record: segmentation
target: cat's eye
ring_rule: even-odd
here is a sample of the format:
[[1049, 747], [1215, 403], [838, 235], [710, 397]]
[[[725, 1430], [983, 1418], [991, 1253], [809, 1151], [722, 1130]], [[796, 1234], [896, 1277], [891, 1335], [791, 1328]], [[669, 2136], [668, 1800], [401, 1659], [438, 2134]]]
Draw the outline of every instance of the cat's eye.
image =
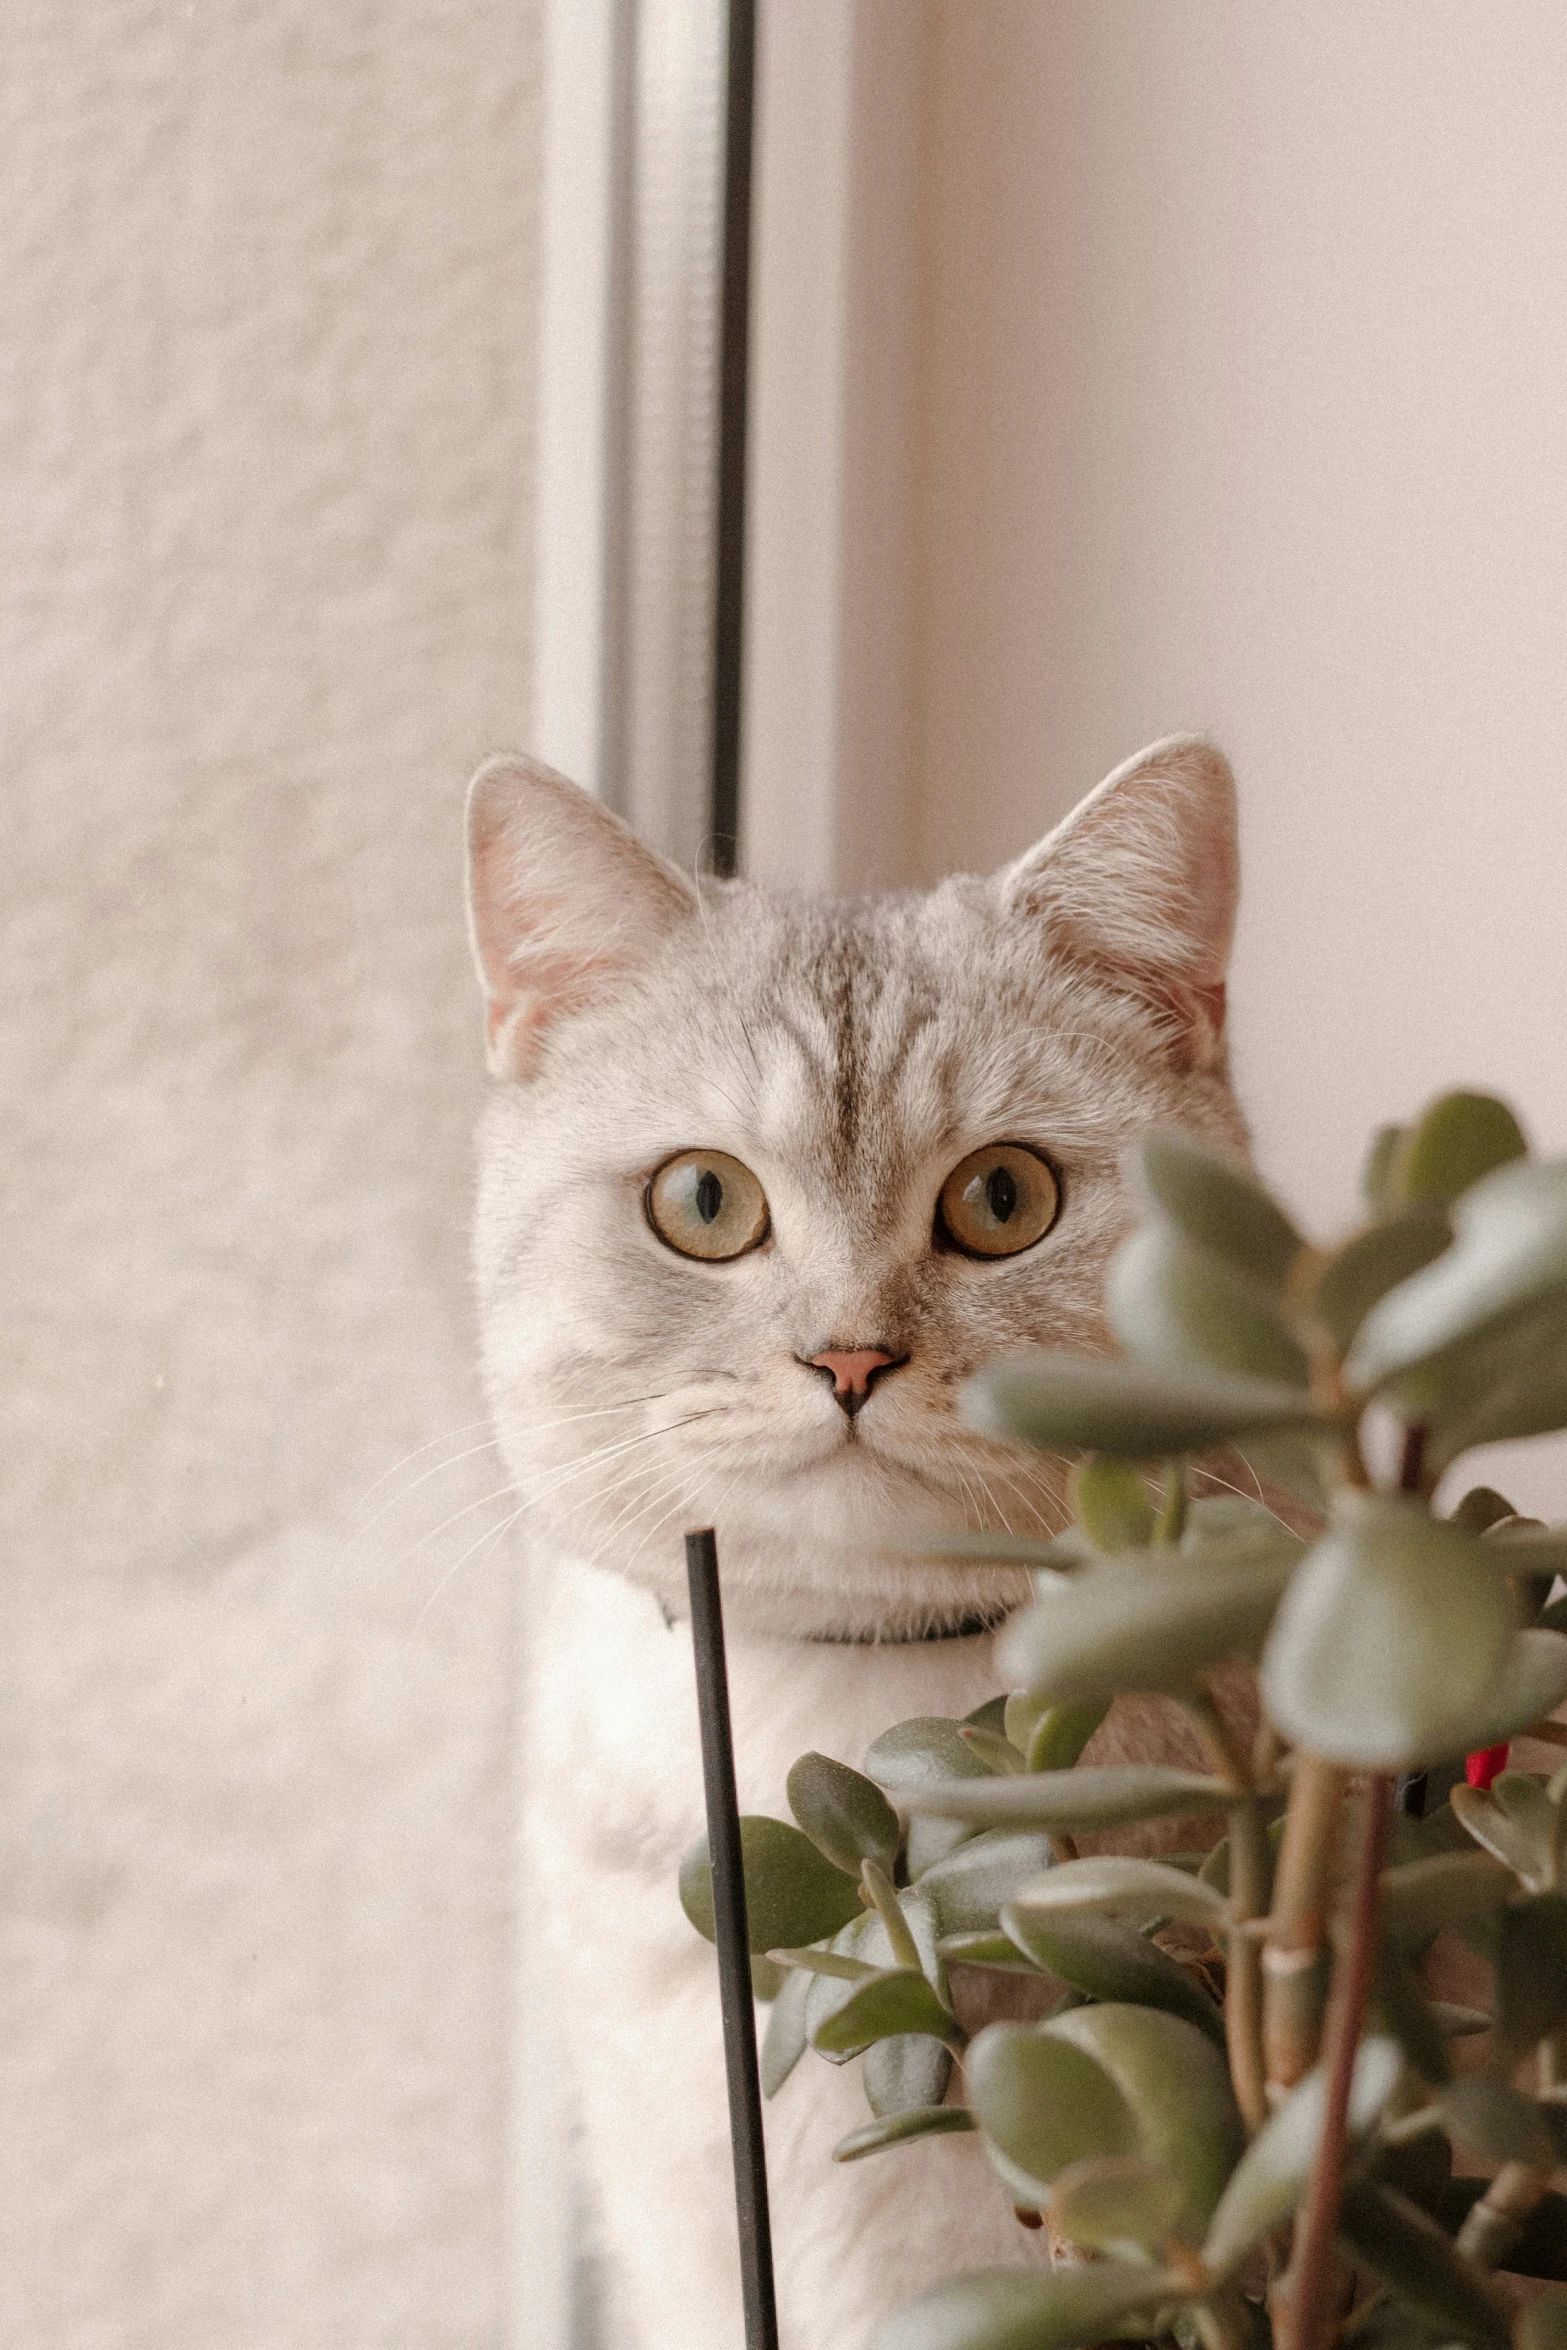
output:
[[1035, 1151], [1019, 1144], [997, 1143], [969, 1153], [948, 1175], [938, 1198], [938, 1231], [949, 1243], [968, 1255], [986, 1258], [1008, 1257], [1031, 1247], [1049, 1231], [1059, 1214], [1061, 1199], [1059, 1182], [1049, 1163]]
[[722, 1152], [690, 1151], [666, 1161], [653, 1176], [646, 1192], [646, 1212], [653, 1229], [668, 1246], [684, 1256], [710, 1261], [733, 1259], [758, 1246], [769, 1234], [769, 1213], [766, 1197], [756, 1176], [738, 1160]]

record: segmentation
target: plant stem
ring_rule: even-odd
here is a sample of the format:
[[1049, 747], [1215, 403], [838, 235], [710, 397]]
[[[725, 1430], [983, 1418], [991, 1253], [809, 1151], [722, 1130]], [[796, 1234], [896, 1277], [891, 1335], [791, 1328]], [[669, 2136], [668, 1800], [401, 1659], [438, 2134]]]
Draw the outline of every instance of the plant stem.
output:
[[1329, 1892], [1339, 1833], [1346, 1774], [1339, 1767], [1307, 1752], [1297, 1758], [1278, 1861], [1269, 1933], [1263, 1955], [1263, 2037], [1268, 2087], [1282, 2093], [1294, 2087], [1316, 2061], [1320, 2045], [1326, 1976], [1325, 1940]]
[[1248, 2313], [1239, 2293], [1231, 2289], [1226, 2289], [1193, 2307], [1191, 2315], [1204, 2350], [1245, 2350], [1250, 2337]]
[[1268, 2116], [1262, 2037], [1262, 1953], [1256, 1937], [1244, 1929], [1264, 1912], [1268, 1893], [1269, 1859], [1265, 1830], [1247, 1758], [1233, 1736], [1209, 1690], [1200, 1686], [1181, 1700], [1218, 1773], [1243, 1799], [1229, 1808], [1229, 1930], [1227, 1941], [1225, 2012], [1226, 2044], [1233, 2086], [1248, 2132], [1255, 2133]]
[[890, 1880], [876, 1862], [868, 1858], [862, 1863], [862, 1890], [869, 1896], [887, 1932], [895, 1965], [919, 1972], [923, 1970], [917, 1946]]
[[1232, 1735], [1210, 1691], [1200, 1683], [1180, 1699], [1182, 1708], [1197, 1730], [1216, 1773], [1238, 1792], [1251, 1792], [1252, 1779], [1249, 1761]]
[[1483, 2270], [1495, 2270], [1515, 2245], [1528, 2218], [1549, 2184], [1550, 2171], [1517, 2161], [1505, 2163], [1467, 2215], [1456, 2240], [1458, 2251]]
[[1227, 2053], [1237, 2101], [1249, 2132], [1256, 2133], [1269, 2112], [1263, 2046], [1263, 1978], [1261, 1945], [1243, 1928], [1262, 1913], [1267, 1899], [1268, 1850], [1260, 1807], [1254, 1798], [1229, 1811], [1230, 1930], [1227, 1947], [1225, 2015]]
[[1343, 2188], [1349, 2100], [1354, 2064], [1373, 1979], [1381, 1898], [1381, 1876], [1389, 1832], [1391, 1781], [1376, 1774], [1365, 1781], [1362, 1834], [1349, 1942], [1335, 1971], [1326, 2032], [1326, 2096], [1322, 2130], [1295, 2233], [1294, 2252], [1284, 2292], [1285, 2350], [1317, 2350], [1324, 2337], [1325, 2304]]

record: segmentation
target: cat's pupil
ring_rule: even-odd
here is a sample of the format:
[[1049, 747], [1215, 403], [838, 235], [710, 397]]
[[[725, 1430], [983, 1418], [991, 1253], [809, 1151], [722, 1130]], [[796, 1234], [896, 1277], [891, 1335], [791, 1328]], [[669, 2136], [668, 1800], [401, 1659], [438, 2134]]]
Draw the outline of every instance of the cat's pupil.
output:
[[723, 1200], [722, 1180], [709, 1168], [702, 1173], [696, 1184], [693, 1197], [697, 1213], [705, 1224], [712, 1224], [719, 1214]]
[[1015, 1179], [1005, 1167], [999, 1166], [992, 1170], [986, 1180], [985, 1189], [986, 1200], [992, 1214], [999, 1223], [1007, 1223], [1017, 1206], [1018, 1191]]

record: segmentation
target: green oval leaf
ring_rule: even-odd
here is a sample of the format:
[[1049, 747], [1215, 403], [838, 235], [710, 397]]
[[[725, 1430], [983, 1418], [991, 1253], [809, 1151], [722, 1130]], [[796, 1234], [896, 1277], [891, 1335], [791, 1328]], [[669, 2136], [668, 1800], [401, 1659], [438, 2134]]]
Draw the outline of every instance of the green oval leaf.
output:
[[996, 1775], [1014, 1775], [1023, 1771], [1026, 1766], [1023, 1757], [1002, 1732], [965, 1722], [961, 1727], [960, 1734], [963, 1738]]
[[1191, 1242], [1221, 1258], [1249, 1279], [1273, 1290], [1282, 1288], [1305, 1243], [1291, 1221], [1271, 1195], [1251, 1176], [1232, 1163], [1180, 1133], [1159, 1132], [1143, 1138], [1133, 1155], [1143, 1190], [1154, 1207]]
[[[1320, 2065], [1306, 2076], [1263, 2125], [1239, 2159], [1217, 2203], [1203, 2250], [1203, 2259], [1218, 2278], [1227, 2277], [1238, 2268], [1252, 2248], [1291, 2215], [1304, 2192], [1321, 2134], [1326, 2100], [1326, 2077]], [[1351, 2086], [1349, 2129], [1352, 2141], [1362, 2141], [1374, 2127], [1399, 2078], [1403, 2059], [1393, 2040], [1375, 2036], [1364, 2041], [1357, 2052]]]
[[911, 1969], [891, 1969], [851, 1987], [846, 1998], [812, 2030], [812, 2045], [826, 2052], [855, 2050], [887, 2037], [914, 2034], [939, 2036], [952, 2030], [954, 2021], [923, 1974]]
[[1014, 1898], [1019, 1909], [1035, 1916], [1100, 1913], [1147, 1923], [1164, 1916], [1205, 1926], [1216, 1935], [1224, 1930], [1228, 1916], [1227, 1904], [1220, 1894], [1198, 1877], [1164, 1863], [1135, 1856], [1097, 1855], [1059, 1863], [1044, 1875], [1024, 1885]]
[[1003, 1906], [1015, 1897], [1020, 1887], [1051, 1867], [1054, 1856], [1047, 1836], [1040, 1831], [1002, 1827], [981, 1833], [926, 1871], [920, 1881], [921, 1891], [935, 1903], [939, 1933], [948, 1935], [994, 1929]]
[[1513, 1506], [1493, 1488], [1482, 1485], [1468, 1489], [1451, 1514], [1454, 1522], [1465, 1531], [1479, 1536], [1484, 1534], [1492, 1527], [1517, 1516]]
[[1454, 1091], [1436, 1099], [1398, 1142], [1389, 1169], [1389, 1186], [1394, 1195], [1412, 1201], [1452, 1202], [1491, 1171], [1527, 1156], [1528, 1145], [1514, 1114], [1503, 1101], [1484, 1094]]
[[1345, 1377], [1354, 1391], [1369, 1392], [1395, 1376], [1489, 1330], [1567, 1284], [1567, 1163], [1521, 1160], [1490, 1173], [1453, 1204], [1454, 1243], [1440, 1258], [1384, 1296], [1362, 1323], [1345, 1365]]
[[1534, 1845], [1544, 1865], [1559, 1825], [1558, 1810], [1547, 1792], [1547, 1782], [1523, 1770], [1509, 1768], [1501, 1772], [1493, 1782], [1491, 1794], [1517, 1828]]
[[846, 2135], [833, 2147], [832, 2160], [845, 2164], [892, 2146], [935, 2135], [971, 2132], [976, 2126], [970, 2112], [962, 2106], [944, 2106], [940, 2104], [904, 2110], [864, 2125]]
[[1437, 2223], [1403, 2197], [1370, 2181], [1359, 2181], [1345, 2187], [1339, 2229], [1356, 2255], [1389, 2287], [1406, 2307], [1439, 2329], [1442, 2342], [1460, 2341], [1472, 2350], [1509, 2350], [1510, 2334], [1507, 2322], [1469, 2262], [1461, 2259], [1452, 2242]]
[[1452, 2082], [1442, 2091], [1441, 2103], [1446, 2125], [1455, 2142], [1484, 2161], [1499, 2163], [1518, 2161], [1550, 2171], [1557, 2161], [1555, 2142], [1542, 2111], [1532, 2099], [1500, 2079], [1475, 2075]]
[[1303, 1556], [1306, 1542], [1285, 1525], [1273, 1508], [1244, 1494], [1205, 1495], [1188, 1503], [1185, 1524], [1179, 1543], [1179, 1557], [1201, 1566], [1261, 1564], [1288, 1555]]
[[976, 1931], [941, 1937], [937, 1952], [948, 1965], [964, 1965], [1003, 1969], [1021, 1973], [1036, 1973], [1040, 1971], [1026, 1960], [1018, 1947], [999, 1928], [994, 1931]]
[[1474, 1841], [1510, 1869], [1533, 1892], [1543, 1888], [1550, 1844], [1543, 1846], [1500, 1806], [1491, 1794], [1465, 1785], [1455, 1785], [1448, 1797], [1453, 1813]]
[[1385, 1397], [1406, 1420], [1427, 1426], [1427, 1463], [1438, 1471], [1471, 1447], [1558, 1430], [1567, 1425], [1567, 1289], [1558, 1288], [1492, 1326], [1395, 1376], [1384, 1386]]
[[942, 2103], [953, 2070], [952, 2052], [938, 2039], [924, 2035], [896, 2035], [878, 2041], [866, 2051], [862, 2074], [864, 2090], [873, 2114], [882, 2120]]
[[1072, 1768], [1110, 1708], [1107, 1700], [1067, 1706], [1029, 1691], [1019, 1691], [1006, 1699], [1005, 1734], [1024, 1756], [1027, 1771], [1034, 1773]]
[[1312, 1305], [1340, 1350], [1347, 1349], [1368, 1313], [1386, 1294], [1439, 1257], [1451, 1241], [1451, 1228], [1444, 1213], [1427, 1205], [1399, 1210], [1351, 1238], [1325, 1265], [1311, 1294]]
[[1092, 1766], [956, 1785], [919, 1787], [906, 1797], [913, 1810], [983, 1826], [1033, 1826], [1070, 1833], [1117, 1825], [1134, 1820], [1227, 1808], [1234, 1800], [1234, 1790], [1220, 1779], [1160, 1766]]
[[1453, 1726], [1448, 1753], [1467, 1753], [1512, 1740], [1552, 1713], [1567, 1693], [1567, 1639], [1557, 1632], [1536, 1628], [1517, 1634], [1507, 1651], [1500, 1674], [1481, 1705]]
[[1407, 2063], [1425, 2080], [1435, 2086], [1445, 2085], [1452, 2076], [1451, 2060], [1439, 2019], [1425, 1993], [1406, 1953], [1386, 1945], [1378, 1953], [1370, 2010], [1377, 2030], [1397, 2041]]
[[1384, 1937], [1399, 1950], [1417, 1951], [1440, 1930], [1461, 1928], [1492, 1917], [1505, 1904], [1515, 1889], [1509, 1872], [1481, 1853], [1440, 1853], [1386, 1870], [1382, 1878], [1381, 1929]]
[[958, 1822], [917, 1815], [907, 1823], [904, 1848], [905, 1873], [911, 1883], [920, 1880], [928, 1870], [968, 1840], [974, 1832], [972, 1828]]
[[1362, 1196], [1372, 1208], [1384, 1208], [1390, 1204], [1392, 1172], [1398, 1150], [1406, 1129], [1397, 1124], [1387, 1124], [1375, 1130], [1361, 1173], [1360, 1184]]
[[1072, 1989], [1098, 2001], [1118, 2001], [1149, 2007], [1183, 2018], [1222, 2048], [1226, 2042], [1223, 2014], [1195, 1974], [1126, 1923], [1100, 1915], [1071, 1915], [1009, 1905], [1002, 1913], [1003, 1928], [1023, 1954]]
[[857, 1880], [862, 1862], [869, 1857], [890, 1874], [895, 1865], [901, 1839], [899, 1819], [879, 1787], [869, 1778], [838, 1761], [813, 1751], [801, 1756], [790, 1770], [786, 1784], [787, 1799], [798, 1825], [828, 1861]]
[[811, 1979], [806, 1972], [787, 1971], [785, 1979], [771, 2007], [760, 2051], [760, 2073], [763, 2095], [769, 2099], [776, 2095], [807, 2047], [806, 2001]]
[[1262, 1659], [1261, 1680], [1268, 1715], [1286, 1735], [1330, 1760], [1372, 1770], [1403, 1770], [1463, 1749], [1463, 1728], [1496, 1686], [1513, 1637], [1513, 1604], [1480, 1543], [1403, 1496], [1348, 1493], [1340, 1497], [1331, 1529], [1301, 1563], [1277, 1611]]
[[1542, 1577], [1567, 1573], [1567, 1528], [1550, 1527], [1509, 1515], [1480, 1530], [1503, 1572], [1511, 1576]]
[[1155, 1517], [1142, 1474], [1134, 1464], [1105, 1455], [1094, 1455], [1077, 1466], [1070, 1482], [1069, 1497], [1076, 1521], [1101, 1553], [1138, 1549], [1152, 1542]]
[[1137, 2125], [1135, 2148], [1102, 2148], [1103, 2152], [1131, 2151], [1170, 2170], [1182, 2183], [1185, 2197], [1178, 2225], [1182, 2235], [1199, 2240], [1246, 2140], [1223, 2054], [1203, 2033], [1181, 2018], [1148, 2006], [1108, 2003], [1078, 2007], [1054, 2017], [1041, 2031], [1093, 2056], [1122, 2096]]
[[1054, 1452], [1087, 1449], [1134, 1461], [1201, 1452], [1230, 1441], [1273, 1430], [1336, 1425], [1294, 1387], [1194, 1370], [1175, 1372], [1131, 1363], [1042, 1350], [1000, 1358], [980, 1371], [961, 1391], [965, 1419], [984, 1434]]
[[1272, 1555], [1213, 1566], [1158, 1550], [1147, 1554], [1150, 1564], [1109, 1564], [1086, 1571], [1011, 1618], [997, 1644], [998, 1667], [1007, 1678], [1057, 1702], [1102, 1702], [1122, 1692], [1188, 1689], [1198, 1674], [1224, 1658], [1256, 1656], [1303, 1551], [1296, 1539], [1281, 1530]]
[[[740, 1822], [749, 1944], [752, 1953], [764, 1954], [776, 1948], [813, 1943], [837, 1931], [861, 1910], [857, 1885], [827, 1861], [808, 1837], [787, 1823], [761, 1815], [747, 1815]], [[690, 1922], [709, 1942], [715, 1939], [710, 1860], [705, 1835], [689, 1848], [682, 1861], [679, 1879], [680, 1900]]]
[[[833, 1938], [828, 1955], [835, 1961], [869, 1967], [878, 1975], [900, 1971], [901, 1962], [893, 1951], [887, 1927], [875, 1910], [862, 1912]], [[928, 1982], [944, 1987], [945, 1976], [936, 1948], [937, 1936], [934, 1906], [916, 1886], [897, 1893], [897, 1905], [911, 1934]], [[837, 2058], [842, 2053], [820, 2038], [822, 2027], [843, 2007], [865, 1978], [850, 1982], [818, 1975], [812, 1980], [807, 1997], [807, 2031], [814, 2047]]]
[[1103, 2157], [1071, 2165], [1055, 2179], [1049, 2208], [1055, 2233], [1086, 2250], [1113, 2253], [1135, 2247], [1154, 2252], [1167, 2242], [1185, 2200], [1181, 2182], [1163, 2166], [1135, 2157]]
[[1133, 1234], [1114, 1254], [1107, 1274], [1106, 1307], [1111, 1328], [1125, 1350], [1141, 1363], [1177, 1369], [1190, 1366], [1305, 1390], [1310, 1380], [1306, 1353], [1272, 1310], [1263, 1291], [1224, 1262], [1167, 1227], [1154, 1222]]
[[1499, 1918], [1495, 1960], [1497, 1983], [1496, 2031], [1499, 2045], [1516, 2060], [1547, 2035], [1567, 2024], [1567, 1895], [1552, 1891], [1504, 1907]]
[[961, 1734], [962, 1725], [955, 1719], [943, 1717], [916, 1717], [893, 1726], [874, 1739], [865, 1756], [865, 1770], [877, 1784], [901, 1793], [940, 1785], [955, 1780], [991, 1778], [990, 1765]]
[[1093, 2054], [1055, 2037], [1042, 2027], [995, 2023], [978, 2034], [967, 2053], [966, 2070], [970, 2103], [993, 2160], [1016, 2199], [1024, 2205], [1044, 2199], [1057, 2172], [1087, 2157], [1139, 2153], [1138, 2127], [1125, 2099]]
[[1133, 2315], [1154, 2310], [1182, 2292], [1180, 2279], [1144, 2265], [1102, 2263], [1049, 2273], [997, 2268], [947, 2282], [894, 2316], [876, 2337], [875, 2350], [1068, 2350], [1099, 2341]]

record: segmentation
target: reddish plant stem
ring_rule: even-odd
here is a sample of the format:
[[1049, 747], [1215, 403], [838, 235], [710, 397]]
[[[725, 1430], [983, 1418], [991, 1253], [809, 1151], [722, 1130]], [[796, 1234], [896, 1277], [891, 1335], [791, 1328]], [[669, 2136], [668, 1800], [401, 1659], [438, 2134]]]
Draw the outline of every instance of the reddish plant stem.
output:
[[1381, 1894], [1381, 1876], [1389, 1834], [1391, 1780], [1378, 1774], [1366, 1780], [1362, 1834], [1349, 1942], [1334, 1972], [1325, 2032], [1326, 2098], [1322, 2132], [1295, 2234], [1294, 2253], [1284, 2296], [1287, 2350], [1319, 2350], [1344, 2180], [1348, 2109], [1353, 2068], [1373, 1980]]

